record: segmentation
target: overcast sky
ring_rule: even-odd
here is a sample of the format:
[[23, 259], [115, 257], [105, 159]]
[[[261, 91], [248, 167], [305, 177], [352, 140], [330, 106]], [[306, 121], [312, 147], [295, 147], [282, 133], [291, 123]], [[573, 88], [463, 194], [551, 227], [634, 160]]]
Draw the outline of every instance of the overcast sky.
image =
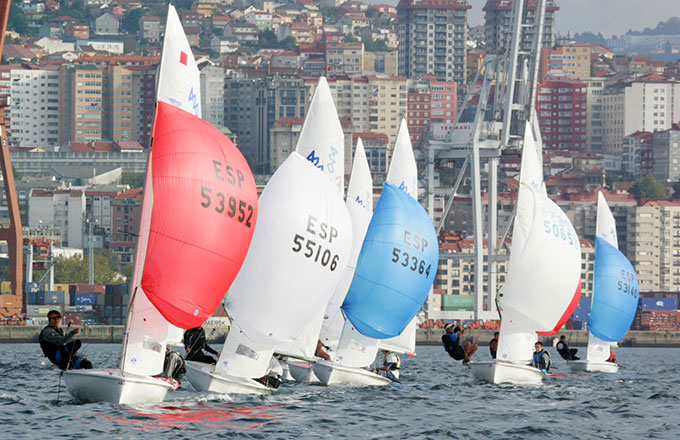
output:
[[[680, 0], [556, 0], [559, 9], [556, 19], [558, 33], [562, 34], [589, 31], [596, 33], [602, 32], [605, 37], [609, 37], [613, 34], [619, 35], [625, 33], [628, 29], [642, 30], [646, 27], [655, 27], [660, 21], [664, 21], [673, 16], [680, 16]], [[469, 15], [469, 21], [471, 25], [483, 24], [483, 13], [482, 9], [487, 0], [468, 0], [472, 6]], [[364, 0], [368, 3], [381, 3], [396, 4], [398, 0]]]

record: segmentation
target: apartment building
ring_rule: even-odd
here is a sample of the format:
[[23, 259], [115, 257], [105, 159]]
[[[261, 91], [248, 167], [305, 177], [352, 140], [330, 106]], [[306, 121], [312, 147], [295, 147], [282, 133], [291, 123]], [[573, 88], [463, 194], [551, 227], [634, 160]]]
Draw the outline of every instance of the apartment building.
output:
[[206, 66], [201, 70], [200, 77], [201, 99], [201, 113], [202, 119], [215, 126], [223, 126], [225, 113], [224, 97], [225, 91], [224, 85], [225, 79], [225, 72], [224, 68], [217, 66]]
[[8, 108], [9, 127], [7, 131], [10, 145], [17, 147], [39, 147], [52, 150], [59, 146], [60, 129], [59, 116], [60, 99], [59, 92], [59, 70], [55, 68], [41, 68], [25, 67], [10, 70], [10, 79], [9, 92], [12, 104]]
[[590, 77], [591, 59], [591, 48], [589, 44], [583, 43], [575, 43], [568, 46], [545, 47], [541, 53], [540, 74], [540, 78], [544, 79], [551, 78], [563, 78], [575, 80], [582, 80]]
[[131, 263], [134, 261], [135, 249], [138, 237], [140, 221], [141, 217], [143, 192], [141, 188], [133, 188], [119, 194], [112, 200], [111, 205], [112, 210], [111, 231], [109, 246], [112, 252], [120, 255], [122, 263]]
[[654, 164], [653, 151], [654, 134], [649, 132], [637, 132], [626, 136], [623, 140], [622, 171], [633, 179], [637, 179], [641, 176], [652, 173]]
[[[483, 9], [485, 13], [486, 47], [486, 52], [490, 54], [504, 53], [509, 49], [512, 36], [513, 16], [512, 17], [513, 0], [487, 0]], [[543, 47], [549, 48], [554, 46], [554, 40], [555, 14], [559, 9], [554, 0], [546, 0], [546, 12], [544, 22], [544, 30]], [[531, 23], [535, 20], [538, 0], [525, 0], [525, 13]], [[535, 33], [534, 29], [527, 29], [524, 40], [522, 42], [522, 48], [529, 49], [533, 46], [533, 41]]]
[[57, 228], [61, 231], [62, 242], [65, 247], [82, 248], [84, 244], [83, 235], [86, 206], [85, 192], [81, 189], [65, 189], [49, 190], [35, 189], [30, 190], [28, 202], [28, 227], [51, 226]]
[[586, 86], [586, 150], [590, 152], [601, 154], [604, 152], [603, 139], [603, 112], [602, 95], [605, 84], [604, 80], [597, 78], [582, 79]]
[[157, 66], [146, 66], [129, 66], [126, 68], [130, 71], [131, 79], [131, 101], [133, 105], [131, 107], [131, 138], [138, 141], [145, 148], [149, 147], [155, 108], [155, 89], [157, 70]]
[[657, 131], [652, 134], [652, 170], [654, 176], [658, 181], [665, 182], [674, 182], [680, 180], [680, 123], [676, 123], [668, 130]]
[[471, 6], [467, 0], [401, 0], [397, 6], [398, 54], [398, 71], [400, 75], [409, 78], [423, 77], [427, 75], [434, 75], [438, 80], [465, 83], [466, 77], [466, 66], [467, 14]]
[[436, 81], [433, 77], [409, 80], [407, 111], [408, 117], [407, 124], [413, 145], [417, 148], [422, 147], [424, 142], [423, 135], [429, 131], [441, 131], [434, 125], [451, 127], [455, 124], [457, 112], [457, 84], [453, 82]]
[[603, 148], [605, 154], [620, 157], [623, 152], [623, 137], [639, 131], [647, 131], [651, 132], [670, 129], [672, 124], [680, 120], [680, 106], [676, 103], [680, 102], [680, 82], [669, 80], [657, 74], [653, 74], [643, 77], [624, 82], [617, 83], [604, 88], [602, 97], [603, 131]]
[[587, 112], [586, 95], [586, 84], [580, 81], [565, 79], [561, 80], [547, 80], [539, 83], [537, 93], [537, 108], [539, 121], [545, 149], [553, 150], [584, 151], [586, 147], [586, 116]]
[[340, 74], [338, 75], [354, 75], [361, 74], [364, 62], [364, 47], [363, 43], [352, 43], [334, 42], [328, 41], [325, 46], [326, 68], [328, 75]]

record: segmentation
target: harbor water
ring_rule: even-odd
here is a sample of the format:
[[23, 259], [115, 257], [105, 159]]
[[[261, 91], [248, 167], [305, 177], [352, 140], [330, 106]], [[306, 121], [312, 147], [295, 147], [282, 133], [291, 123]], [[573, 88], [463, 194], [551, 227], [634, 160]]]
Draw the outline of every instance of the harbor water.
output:
[[[554, 374], [540, 386], [500, 386], [476, 382], [466, 367], [448, 357], [440, 346], [419, 346], [417, 358], [402, 358], [401, 383], [382, 387], [325, 387], [318, 385], [284, 383], [275, 394], [266, 396], [223, 396], [195, 392], [188, 381], [161, 404], [132, 407], [106, 403], [80, 404], [73, 402], [63, 386], [59, 389], [59, 371], [43, 358], [38, 344], [1, 344], [3, 354], [0, 365], [0, 439], [83, 438], [203, 438], [296, 439], [336, 438], [399, 439], [519, 439], [534, 438], [631, 439], [650, 438], [675, 439], [680, 437], [680, 420], [677, 415], [680, 399], [680, 348], [619, 348], [616, 355], [621, 367], [618, 374], [570, 374], [565, 363], [553, 349]], [[120, 349], [118, 344], [85, 344], [82, 351], [97, 366], [112, 367]], [[476, 359], [489, 359], [487, 347], [481, 347]]]

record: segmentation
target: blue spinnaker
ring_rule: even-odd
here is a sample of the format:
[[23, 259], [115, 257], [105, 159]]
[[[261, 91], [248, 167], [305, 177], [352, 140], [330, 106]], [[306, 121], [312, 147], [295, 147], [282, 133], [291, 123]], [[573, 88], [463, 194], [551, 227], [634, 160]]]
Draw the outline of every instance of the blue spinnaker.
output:
[[605, 341], [612, 342], [622, 340], [628, 331], [635, 315], [639, 299], [639, 288], [638, 279], [633, 267], [627, 258], [616, 248], [600, 237], [596, 237], [595, 274], [592, 304], [588, 325], [588, 329], [594, 336]]
[[431, 220], [421, 205], [409, 195], [400, 190], [394, 185], [386, 183], [370, 223], [360, 254], [352, 283], [342, 306], [345, 315], [356, 329], [365, 336], [377, 339], [384, 339], [398, 336], [422, 307], [436, 274], [439, 254], [437, 236]]

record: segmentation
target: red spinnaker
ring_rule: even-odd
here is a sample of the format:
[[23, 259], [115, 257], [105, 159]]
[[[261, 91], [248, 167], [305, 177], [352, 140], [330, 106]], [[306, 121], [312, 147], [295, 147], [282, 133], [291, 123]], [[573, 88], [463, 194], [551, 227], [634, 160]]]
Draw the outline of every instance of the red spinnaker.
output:
[[243, 155], [226, 136], [210, 124], [195, 116], [164, 102], [158, 102], [152, 154], [153, 202], [149, 240], [142, 278], [142, 288], [151, 302], [170, 323], [185, 329], [196, 327], [205, 322], [216, 310], [240, 269], [251, 242], [257, 216], [257, 191], [252, 173]]
[[573, 298], [565, 312], [556, 325], [552, 331], [546, 332], [535, 332], [541, 336], [550, 336], [556, 334], [564, 325], [574, 312], [578, 306], [580, 301], [581, 295], [581, 280], [579, 276], [578, 285], [576, 291]]

